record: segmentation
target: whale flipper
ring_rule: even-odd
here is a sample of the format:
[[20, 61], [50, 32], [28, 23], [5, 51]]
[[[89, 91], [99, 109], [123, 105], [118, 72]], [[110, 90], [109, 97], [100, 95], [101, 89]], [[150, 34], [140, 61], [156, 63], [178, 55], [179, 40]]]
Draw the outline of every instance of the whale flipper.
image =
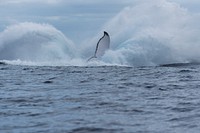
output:
[[95, 56], [90, 57], [87, 61], [91, 61], [90, 60], [98, 57]]
[[96, 46], [95, 52], [93, 56], [87, 60], [89, 61], [94, 58], [98, 58], [104, 55], [106, 50], [108, 50], [110, 46], [110, 36], [109, 35], [105, 30], [104, 33], [103, 37], [100, 38]]

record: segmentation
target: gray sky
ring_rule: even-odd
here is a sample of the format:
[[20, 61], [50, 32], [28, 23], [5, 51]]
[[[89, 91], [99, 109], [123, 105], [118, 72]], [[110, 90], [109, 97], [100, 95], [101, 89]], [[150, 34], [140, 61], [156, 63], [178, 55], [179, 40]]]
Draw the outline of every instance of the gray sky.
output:
[[[104, 24], [117, 14], [124, 8], [128, 6], [133, 6], [140, 0], [0, 0], [0, 30], [3, 31], [7, 26], [18, 23], [23, 22], [48, 23], [52, 25], [64, 33], [68, 37], [75, 41], [80, 42], [84, 38], [91, 36], [98, 33], [98, 32]], [[168, 0], [175, 2], [185, 8], [191, 12], [199, 13], [200, 11], [199, 6], [200, 8], [200, 0]]]

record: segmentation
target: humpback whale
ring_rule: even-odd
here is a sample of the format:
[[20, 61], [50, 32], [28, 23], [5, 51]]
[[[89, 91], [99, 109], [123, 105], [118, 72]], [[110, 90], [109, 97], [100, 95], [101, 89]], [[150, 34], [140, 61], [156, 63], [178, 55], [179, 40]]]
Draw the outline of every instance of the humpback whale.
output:
[[103, 38], [102, 36], [97, 43], [94, 55], [90, 58], [87, 60], [89, 61], [94, 58], [98, 58], [104, 55], [105, 51], [109, 49], [110, 45], [110, 38], [109, 34], [105, 31], [104, 32]]

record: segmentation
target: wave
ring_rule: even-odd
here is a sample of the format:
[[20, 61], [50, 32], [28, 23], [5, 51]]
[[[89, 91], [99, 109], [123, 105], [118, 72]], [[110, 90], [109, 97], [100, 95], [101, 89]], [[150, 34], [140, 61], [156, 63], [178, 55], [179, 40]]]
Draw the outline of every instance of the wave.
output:
[[[52, 26], [47, 24], [40, 24], [28, 22], [9, 26], [4, 31], [0, 33], [0, 60], [3, 60], [12, 64], [49, 65], [117, 65], [140, 66], [144, 66], [166, 64], [181, 63], [200, 62], [200, 40], [199, 36], [200, 32], [200, 26], [199, 24], [200, 18], [199, 14], [192, 13], [187, 10], [176, 3], [165, 0], [159, 0], [145, 1], [141, 0], [134, 3], [134, 5], [125, 8], [114, 17], [109, 20], [102, 28], [100, 33], [96, 36], [88, 38], [82, 41], [83, 43], [79, 45], [75, 44], [63, 34], [63, 33]], [[86, 60], [93, 54], [97, 41], [105, 29], [111, 36], [111, 48], [97, 61], [87, 63]]]
[[188, 63], [179, 63], [165, 64], [161, 64], [160, 67], [182, 67], [195, 66], [199, 66], [200, 64], [199, 62], [192, 62]]

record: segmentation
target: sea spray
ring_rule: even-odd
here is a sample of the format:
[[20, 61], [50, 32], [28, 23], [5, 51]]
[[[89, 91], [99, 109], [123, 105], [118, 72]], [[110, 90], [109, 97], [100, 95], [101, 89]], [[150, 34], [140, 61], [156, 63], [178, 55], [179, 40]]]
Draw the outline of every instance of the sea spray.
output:
[[[0, 33], [0, 60], [6, 60], [10, 62], [14, 61], [17, 62], [22, 62], [19, 64], [25, 64], [29, 62], [28, 64], [44, 65], [63, 65], [82, 66], [94, 64], [97, 65], [117, 65], [140, 66], [158, 65], [162, 64], [181, 63], [200, 62], [200, 24], [199, 26], [200, 17], [198, 13], [190, 12], [185, 8], [181, 7], [179, 4], [165, 0], [153, 0], [149, 1], [143, 0], [139, 1], [134, 1], [132, 6], [126, 7], [114, 17], [109, 20], [104, 25], [97, 35], [86, 38], [79, 44], [75, 44], [60, 31], [48, 24], [41, 24], [29, 22], [12, 25]], [[96, 45], [104, 30], [110, 34], [111, 39], [110, 48], [100, 60], [93, 62], [86, 63], [87, 59], [93, 55]]]
[[0, 59], [3, 60], [11, 60], [32, 61], [41, 62], [41, 61], [45, 62], [47, 61], [52, 62], [63, 59], [68, 60], [75, 57], [76, 56], [76, 52], [72, 41], [71, 41], [55, 28], [53, 26], [46, 24], [40, 24], [28, 22], [8, 26], [4, 31], [0, 33]]
[[156, 65], [181, 62], [183, 63], [188, 62], [200, 62], [200, 25], [196, 22], [200, 22], [200, 17], [198, 14], [190, 13], [188, 10], [173, 2], [169, 2], [165, 0], [159, 0], [145, 1], [141, 1], [137, 1], [133, 6], [125, 7], [122, 11], [109, 21], [105, 25], [102, 29], [106, 30], [110, 33], [111, 37], [111, 50], [106, 53], [103, 59], [103, 61], [110, 63], [115, 63], [131, 65], [135, 66], [148, 65]]

